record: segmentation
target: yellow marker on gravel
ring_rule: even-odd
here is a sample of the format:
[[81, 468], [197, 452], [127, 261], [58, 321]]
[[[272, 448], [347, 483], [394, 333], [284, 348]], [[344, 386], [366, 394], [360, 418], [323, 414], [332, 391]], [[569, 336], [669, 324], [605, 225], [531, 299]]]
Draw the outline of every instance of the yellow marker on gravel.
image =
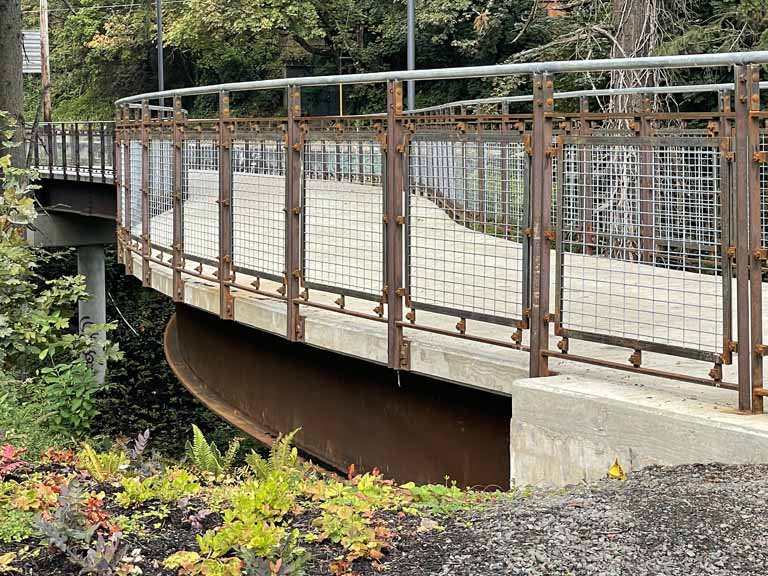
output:
[[609, 478], [621, 480], [626, 480], [627, 476], [623, 469], [616, 458], [613, 463], [608, 470], [607, 475]]

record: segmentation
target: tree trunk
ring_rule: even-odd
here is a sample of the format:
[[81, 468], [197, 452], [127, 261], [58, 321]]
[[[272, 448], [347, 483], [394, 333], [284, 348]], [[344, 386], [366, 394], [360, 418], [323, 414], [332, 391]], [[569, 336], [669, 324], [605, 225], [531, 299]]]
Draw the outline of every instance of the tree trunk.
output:
[[[615, 40], [611, 52], [611, 57], [615, 58], [648, 56], [658, 43], [657, 29], [657, 0], [612, 0], [612, 27]], [[611, 73], [611, 88], [620, 88], [646, 86], [655, 82], [656, 76], [654, 71], [645, 69], [633, 71], [615, 71]], [[622, 113], [637, 111], [640, 107], [641, 97], [624, 95], [611, 97], [611, 111]]]
[[[21, 141], [23, 134], [23, 94], [22, 71], [22, 21], [20, 0], [0, 0], [0, 109], [9, 112], [18, 122], [17, 140]], [[25, 158], [23, 147], [16, 147], [11, 150], [13, 165], [19, 167], [25, 167]], [[4, 151], [0, 147], [0, 155]]]

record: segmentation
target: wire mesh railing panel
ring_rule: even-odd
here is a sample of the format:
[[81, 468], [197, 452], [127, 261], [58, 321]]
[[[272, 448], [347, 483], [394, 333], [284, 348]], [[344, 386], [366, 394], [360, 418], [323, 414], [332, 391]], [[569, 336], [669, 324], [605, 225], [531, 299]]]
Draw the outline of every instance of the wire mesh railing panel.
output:
[[527, 158], [520, 140], [498, 135], [467, 136], [459, 138], [452, 134], [417, 134], [413, 136], [408, 148], [408, 180], [406, 184], [406, 283], [412, 306], [482, 320], [510, 324], [522, 318], [527, 284], [524, 271], [526, 259], [522, 242], [522, 231], [527, 225]]
[[272, 138], [261, 134], [236, 134], [232, 147], [231, 159], [232, 165], [233, 261], [235, 270], [241, 270], [257, 276], [281, 280], [285, 267], [285, 147], [284, 140], [276, 134]]
[[138, 238], [142, 235], [143, 214], [142, 209], [142, 142], [135, 140], [129, 140], [130, 169], [130, 219], [131, 235]]
[[384, 222], [383, 159], [379, 142], [374, 133], [356, 132], [345, 133], [342, 139], [320, 132], [311, 132], [303, 148], [303, 220], [302, 225], [303, 267], [305, 284], [310, 287], [325, 288], [355, 296], [376, 298], [381, 295], [384, 284]]
[[218, 210], [219, 190], [219, 152], [215, 134], [203, 134], [198, 137], [185, 139], [182, 148], [182, 210], [184, 255], [194, 260], [216, 266], [219, 253], [219, 214]]
[[715, 144], [691, 140], [691, 144], [671, 144], [661, 139], [651, 146], [639, 146], [620, 138], [613, 144], [582, 138], [578, 143], [566, 143], [563, 152], [563, 182], [557, 193], [561, 202], [557, 262], [559, 323], [568, 336], [624, 345], [646, 343], [660, 351], [713, 360], [723, 347], [723, 306], [723, 290], [721, 244], [724, 223], [721, 219], [720, 152]]
[[120, 223], [122, 226], [126, 226], [129, 220], [129, 211], [130, 207], [127, 205], [126, 182], [126, 165], [129, 147], [125, 143], [121, 142], [118, 148], [118, 152], [120, 156], [119, 194], [120, 210]]
[[149, 150], [149, 192], [150, 240], [154, 246], [171, 249], [173, 242], [173, 201], [172, 197], [173, 189], [173, 143], [171, 139], [157, 136], [150, 139]]

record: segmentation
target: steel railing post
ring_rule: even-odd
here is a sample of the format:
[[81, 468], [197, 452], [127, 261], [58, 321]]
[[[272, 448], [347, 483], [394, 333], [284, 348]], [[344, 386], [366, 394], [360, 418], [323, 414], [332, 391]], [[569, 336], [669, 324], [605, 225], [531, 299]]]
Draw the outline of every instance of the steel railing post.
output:
[[[584, 169], [579, 171], [579, 187], [584, 201], [583, 210], [583, 237], [585, 254], [593, 254], [595, 250], [595, 234], [593, 214], [593, 185], [592, 162], [592, 150], [590, 145], [584, 145], [578, 153], [581, 157], [577, 160], [582, 163]], [[583, 95], [580, 99], [580, 107], [579, 136], [592, 136], [592, 128], [589, 116], [589, 98]]]
[[219, 120], [218, 129], [219, 163], [218, 167], [219, 177], [219, 263], [218, 274], [220, 293], [220, 317], [224, 319], [234, 319], [234, 305], [230, 285], [232, 278], [232, 243], [233, 239], [232, 202], [232, 166], [231, 157], [232, 129], [230, 109], [230, 94], [223, 91], [219, 95]]
[[67, 133], [66, 123], [62, 123], [61, 132], [61, 160], [63, 175], [63, 179], [66, 180], [68, 179], [67, 172], [67, 161], [66, 138], [66, 131]]
[[532, 233], [530, 337], [530, 377], [548, 376], [548, 358], [543, 354], [548, 348], [549, 334], [550, 242], [553, 238], [553, 232], [550, 227], [551, 219], [552, 171], [552, 114], [554, 107], [552, 75], [547, 74], [534, 74], [533, 79], [533, 108], [531, 212]]
[[141, 171], [141, 194], [142, 228], [141, 236], [142, 242], [142, 280], [143, 286], [151, 287], [151, 274], [150, 259], [151, 249], [150, 226], [150, 212], [149, 153], [151, 133], [150, 121], [151, 122], [149, 105], [147, 99], [142, 102], [141, 119], [141, 156], [142, 160]]
[[[100, 165], [101, 181], [102, 183], [106, 182], [106, 153], [108, 149], [106, 144], [105, 123], [100, 121], [99, 126], [99, 136], [100, 158]], [[113, 150], [112, 157], [113, 175], [113, 179], [115, 178], [114, 165], [115, 167], [114, 136], [113, 139]]]
[[[650, 145], [643, 143], [639, 150], [639, 225], [639, 233], [638, 260], [642, 262], [652, 262], [654, 258], [653, 209], [653, 168], [653, 150]], [[652, 111], [650, 97], [646, 94], [642, 94], [640, 98], [641, 104], [639, 115], [639, 134], [641, 138], [645, 139], [651, 136], [652, 130], [649, 115]]]
[[301, 214], [302, 210], [301, 199], [303, 145], [301, 135], [301, 93], [299, 88], [292, 86], [288, 88], [287, 135], [285, 177], [286, 194], [285, 215], [286, 228], [285, 243], [286, 255], [285, 284], [285, 294], [287, 301], [287, 336], [290, 341], [302, 341], [304, 336], [303, 323], [298, 302], [302, 279], [301, 260]]
[[512, 205], [510, 194], [509, 146], [510, 148], [509, 133], [509, 103], [503, 103], [501, 109], [501, 133], [502, 137], [500, 155], [500, 177], [501, 183], [499, 212], [501, 212], [501, 221], [504, 239], [510, 239], [512, 235], [510, 230]]
[[403, 213], [404, 173], [404, 157], [407, 152], [401, 116], [403, 112], [403, 87], [401, 81], [387, 81], [387, 136], [385, 190], [386, 213], [385, 217], [386, 229], [386, 248], [385, 252], [388, 337], [388, 366], [397, 370], [409, 368], [409, 357], [407, 344], [403, 338], [402, 320], [403, 314], [403, 237], [405, 221]]
[[750, 110], [751, 75], [748, 66], [735, 66], [735, 158], [736, 234], [737, 304], [738, 399], [738, 410], [747, 411], [752, 409], [751, 352], [750, 322], [755, 310], [750, 307], [750, 274], [753, 259], [750, 254], [750, 212], [752, 179], [750, 174], [752, 165], [750, 135]]
[[88, 122], [86, 126], [87, 145], [88, 167], [88, 172], [89, 180], [93, 182], [93, 126], [92, 122]]
[[182, 110], [180, 97], [174, 97], [173, 102], [173, 146], [172, 199], [173, 221], [172, 255], [173, 297], [174, 302], [184, 302], [184, 287], [182, 277], [182, 270], [184, 265], [183, 248], [183, 207], [182, 203], [183, 193], [183, 148], [185, 119]]
[[125, 144], [124, 158], [125, 186], [125, 199], [126, 215], [125, 230], [126, 250], [125, 255], [126, 259], [126, 269], [129, 274], [133, 274], [133, 259], [131, 250], [127, 249], [132, 246], [132, 181], [131, 138], [133, 129], [130, 110], [126, 104], [123, 111], [124, 117], [124, 124], [123, 129]]
[[763, 354], [765, 350], [762, 343], [763, 329], [762, 306], [762, 271], [764, 255], [762, 243], [762, 216], [763, 212], [760, 183], [760, 164], [763, 160], [761, 150], [759, 119], [753, 112], [760, 112], [759, 66], [747, 65], [744, 71], [746, 75], [743, 94], [747, 97], [747, 109], [744, 116], [748, 124], [748, 146], [745, 158], [748, 164], [746, 172], [749, 200], [749, 248], [750, 262], [749, 266], [751, 315], [750, 342], [751, 370], [751, 411], [757, 413], [763, 413], [763, 396], [757, 392], [762, 392], [763, 382]]
[[732, 364], [733, 340], [733, 314], [732, 295], [734, 270], [730, 251], [734, 243], [734, 210], [732, 186], [733, 178], [731, 157], [732, 125], [729, 116], [731, 112], [731, 96], [728, 92], [720, 91], [718, 100], [720, 116], [719, 120], [720, 152], [720, 193], [721, 227], [721, 269], [723, 281], [722, 287], [723, 295], [723, 347], [722, 358], [724, 364]]
[[125, 223], [125, 218], [123, 201], [124, 195], [124, 182], [122, 176], [122, 150], [119, 146], [121, 136], [120, 125], [120, 117], [121, 111], [118, 107], [115, 114], [115, 136], [114, 141], [121, 153], [115, 155], [115, 159], [113, 163], [114, 172], [113, 177], [117, 199], [116, 204], [117, 208], [116, 213], [116, 229], [117, 263], [123, 263], [123, 249], [122, 245], [123, 237], [123, 231]]

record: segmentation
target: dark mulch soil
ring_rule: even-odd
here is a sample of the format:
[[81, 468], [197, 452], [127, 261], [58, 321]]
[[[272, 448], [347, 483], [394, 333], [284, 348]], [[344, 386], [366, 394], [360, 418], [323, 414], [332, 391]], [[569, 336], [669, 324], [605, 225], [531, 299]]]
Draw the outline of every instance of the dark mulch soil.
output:
[[[353, 567], [361, 576], [384, 574], [391, 576], [594, 576], [675, 576], [702, 575], [765, 576], [768, 572], [768, 466], [695, 465], [666, 468], [653, 467], [635, 474], [626, 482], [608, 480], [553, 492], [538, 492], [524, 499], [502, 499], [484, 507], [440, 520], [440, 530], [423, 531], [420, 518], [398, 514], [380, 514], [376, 519], [386, 524], [396, 535], [386, 554], [383, 571], [378, 571], [369, 563], [357, 561]], [[144, 525], [146, 532], [125, 536], [130, 550], [137, 549], [142, 558], [137, 564], [147, 576], [171, 576], [173, 572], [163, 569], [160, 562], [177, 549], [197, 550], [195, 537], [186, 518], [202, 505], [193, 498], [185, 509], [169, 505], [169, 515], [161, 521], [149, 519]], [[50, 553], [24, 563], [22, 575], [74, 576], [79, 572], [58, 554]], [[329, 564], [343, 554], [340, 546], [314, 542], [305, 546], [312, 556], [305, 573], [309, 576], [329, 575]], [[291, 520], [294, 526], [306, 531], [315, 516], [307, 511]], [[221, 524], [222, 518], [214, 513], [203, 522], [206, 529]], [[19, 544], [0, 544], [0, 553], [21, 548]], [[127, 512], [111, 505], [106, 508], [115, 514]], [[128, 512], [136, 515], [150, 508], [146, 506]], [[100, 485], [105, 492], [114, 488]], [[23, 544], [37, 545], [34, 539]]]

